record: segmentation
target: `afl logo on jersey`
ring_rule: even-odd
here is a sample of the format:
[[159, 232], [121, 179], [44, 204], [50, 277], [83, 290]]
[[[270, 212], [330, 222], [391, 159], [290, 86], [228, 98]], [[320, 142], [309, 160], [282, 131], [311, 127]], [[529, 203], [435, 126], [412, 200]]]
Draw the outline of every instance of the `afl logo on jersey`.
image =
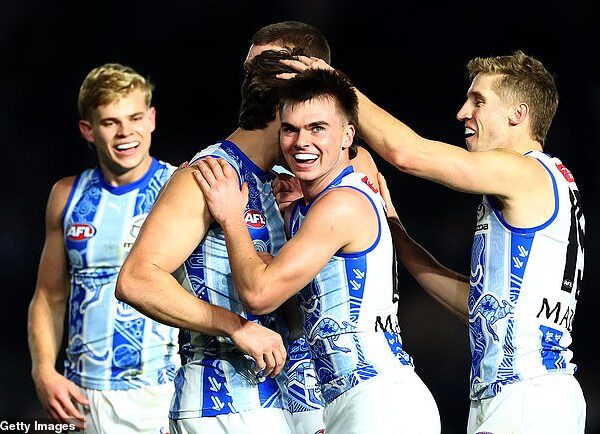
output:
[[68, 230], [67, 235], [70, 240], [75, 241], [83, 241], [87, 239], [92, 238], [96, 233], [96, 229], [93, 225], [85, 223], [74, 223]]
[[247, 225], [253, 228], [259, 229], [265, 227], [266, 223], [266, 219], [264, 215], [261, 211], [251, 209], [245, 210], [245, 220]]

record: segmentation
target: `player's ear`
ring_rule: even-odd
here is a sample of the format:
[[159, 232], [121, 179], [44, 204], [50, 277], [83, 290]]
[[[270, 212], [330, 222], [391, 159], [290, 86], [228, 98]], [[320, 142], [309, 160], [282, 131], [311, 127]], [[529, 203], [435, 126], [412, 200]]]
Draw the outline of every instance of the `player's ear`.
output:
[[78, 126], [81, 134], [85, 140], [89, 143], [93, 143], [94, 141], [92, 128], [91, 123], [85, 120], [79, 120]]
[[514, 126], [519, 124], [523, 122], [527, 117], [529, 113], [529, 106], [525, 103], [520, 103], [510, 109], [509, 116], [509, 120], [510, 124]]
[[350, 147], [353, 143], [356, 130], [354, 125], [350, 124], [347, 124], [344, 129], [342, 148], [343, 149]]

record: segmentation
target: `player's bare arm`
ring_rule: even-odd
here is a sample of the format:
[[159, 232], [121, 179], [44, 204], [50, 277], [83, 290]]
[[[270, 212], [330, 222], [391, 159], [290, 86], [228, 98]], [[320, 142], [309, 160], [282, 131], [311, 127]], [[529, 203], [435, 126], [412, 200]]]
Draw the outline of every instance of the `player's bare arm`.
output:
[[86, 405], [87, 401], [76, 385], [57, 371], [55, 366], [62, 341], [65, 315], [69, 294], [69, 281], [63, 234], [62, 215], [75, 178], [69, 177], [57, 182], [53, 187], [48, 200], [45, 219], [46, 230], [44, 246], [40, 260], [36, 289], [29, 308], [28, 325], [28, 335], [30, 351], [32, 358], [32, 375], [38, 396], [45, 411], [53, 419], [62, 423], [74, 423], [79, 427], [83, 427], [85, 418], [76, 407], [75, 402]]
[[[297, 234], [285, 244], [271, 264], [267, 265], [258, 257], [246, 228], [243, 216], [244, 206], [246, 202], [247, 188], [243, 184], [241, 192], [234, 172], [221, 160], [206, 159], [199, 166], [200, 170], [196, 177], [216, 220], [223, 228], [228, 246], [233, 246], [228, 252], [236, 287], [242, 299], [251, 312], [258, 314], [271, 312], [306, 285], [338, 251], [360, 251], [370, 246], [377, 237], [377, 220], [366, 197], [352, 189], [341, 189], [328, 192], [315, 201]], [[364, 226], [362, 231], [355, 230], [357, 220]]]
[[442, 265], [428, 252], [420, 245], [410, 237], [401, 222], [392, 202], [385, 178], [379, 173], [379, 180], [380, 190], [386, 204], [388, 220], [393, 239], [395, 249], [399, 260], [423, 289], [431, 296], [464, 321], [468, 321], [468, 308], [469, 278], [451, 270]]
[[[464, 192], [493, 195], [497, 196], [502, 205], [503, 216], [509, 224], [519, 227], [535, 226], [544, 222], [552, 215], [554, 205], [552, 183], [549, 174], [535, 159], [507, 149], [493, 149], [476, 152], [470, 152], [461, 147], [423, 138], [408, 126], [374, 103], [356, 88], [359, 104], [359, 134], [380, 156], [403, 172], [434, 181], [456, 190]], [[298, 60], [281, 60], [287, 65], [301, 71], [309, 69], [325, 69], [332, 68], [320, 59], [303, 56], [298, 56]], [[518, 123], [526, 121], [528, 114], [527, 106], [518, 105], [506, 109], [513, 111], [507, 115], [507, 121]], [[294, 73], [279, 74], [279, 78], [290, 78]]]
[[156, 320], [169, 325], [213, 335], [228, 336], [244, 352], [256, 359], [259, 367], [266, 367], [261, 362], [265, 356], [269, 358], [264, 375], [277, 375], [283, 366], [286, 354], [281, 337], [278, 333], [259, 325], [223, 308], [207, 303], [190, 293], [178, 283], [172, 274], [194, 250], [206, 233], [211, 218], [202, 194], [192, 175], [194, 167], [178, 170], [166, 186], [146, 220], [134, 245], [122, 268], [117, 283], [116, 296]]

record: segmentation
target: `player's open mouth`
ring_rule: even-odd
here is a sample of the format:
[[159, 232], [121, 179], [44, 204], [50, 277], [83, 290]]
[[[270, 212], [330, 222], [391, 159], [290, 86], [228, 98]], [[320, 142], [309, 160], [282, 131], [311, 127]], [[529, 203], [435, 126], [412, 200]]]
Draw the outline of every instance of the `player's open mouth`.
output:
[[140, 144], [139, 140], [134, 142], [120, 144], [115, 147], [117, 151], [125, 151], [138, 147]]
[[476, 134], [476, 131], [468, 127], [465, 127], [465, 133], [464, 131], [465, 138], [468, 138]]
[[307, 153], [298, 153], [293, 156], [296, 162], [301, 164], [310, 163], [317, 160], [319, 155]]

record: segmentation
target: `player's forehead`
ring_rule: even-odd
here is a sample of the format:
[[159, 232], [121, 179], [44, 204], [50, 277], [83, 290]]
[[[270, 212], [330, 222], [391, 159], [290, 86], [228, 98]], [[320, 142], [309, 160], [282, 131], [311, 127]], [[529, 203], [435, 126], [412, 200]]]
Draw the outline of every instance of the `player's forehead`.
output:
[[288, 103], [283, 104], [281, 116], [281, 121], [286, 123], [303, 125], [317, 122], [336, 123], [343, 117], [339, 110], [335, 101], [331, 96], [321, 96], [300, 102]]
[[131, 116], [135, 114], [145, 112], [148, 108], [147, 106], [144, 92], [139, 89], [134, 89], [134, 90], [122, 96], [116, 98], [110, 102], [98, 106], [91, 110], [91, 115], [92, 119], [114, 118]]

